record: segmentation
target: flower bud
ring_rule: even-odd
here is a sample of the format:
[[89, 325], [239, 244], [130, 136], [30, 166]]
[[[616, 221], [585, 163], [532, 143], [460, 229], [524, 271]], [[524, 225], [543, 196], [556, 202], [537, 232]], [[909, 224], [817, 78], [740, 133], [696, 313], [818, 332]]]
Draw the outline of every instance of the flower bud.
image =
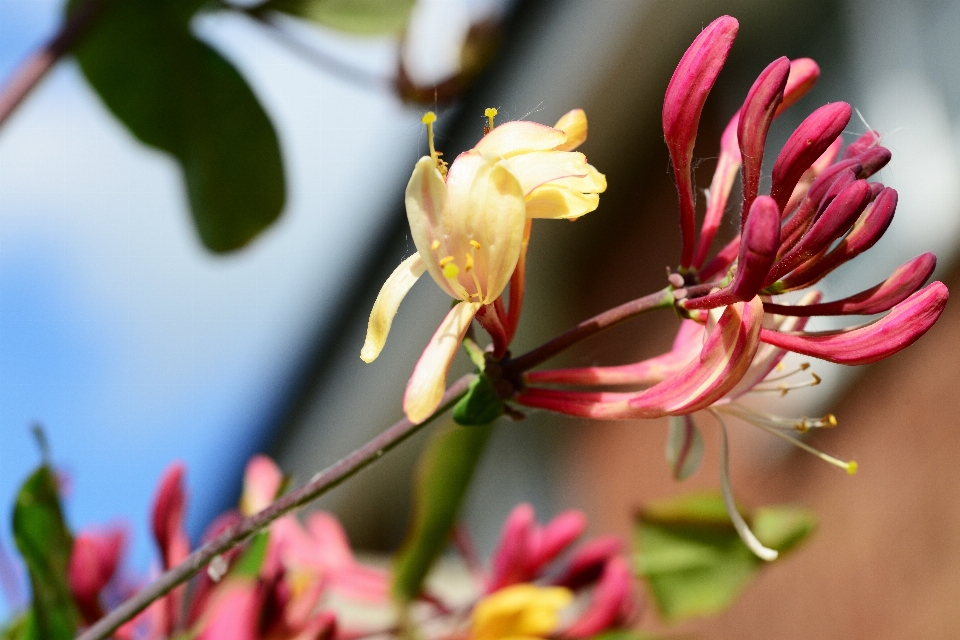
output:
[[740, 112], [737, 134], [742, 158], [743, 200], [741, 223], [745, 221], [758, 192], [764, 148], [768, 131], [778, 107], [782, 102], [790, 68], [790, 61], [785, 57], [781, 57], [770, 64], [759, 76], [748, 93]]

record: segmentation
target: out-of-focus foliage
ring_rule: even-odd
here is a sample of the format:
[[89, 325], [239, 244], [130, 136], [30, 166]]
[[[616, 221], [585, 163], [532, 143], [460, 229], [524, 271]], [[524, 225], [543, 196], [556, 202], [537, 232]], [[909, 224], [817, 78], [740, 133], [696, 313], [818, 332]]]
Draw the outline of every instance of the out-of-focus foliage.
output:
[[475, 470], [493, 428], [493, 424], [483, 426], [469, 427], [451, 426], [437, 433], [421, 457], [417, 473], [412, 521], [405, 541], [394, 562], [392, 591], [395, 598], [403, 602], [410, 602], [420, 593], [423, 582], [431, 566], [446, 544]]
[[[740, 539], [727, 513], [720, 493], [697, 493], [650, 505], [642, 510], [638, 516], [635, 532], [639, 549], [635, 556], [635, 571], [647, 581], [660, 613], [671, 622], [693, 617], [718, 614], [731, 606], [764, 564]], [[809, 535], [815, 527], [815, 518], [811, 511], [795, 506], [784, 505], [757, 509], [751, 514], [744, 514], [757, 538], [766, 546], [782, 553], [792, 549]]]
[[67, 580], [67, 572], [72, 546], [72, 538], [62, 514], [56, 476], [48, 464], [43, 464], [27, 478], [18, 493], [13, 514], [13, 530], [15, 541], [29, 573], [32, 595], [31, 607], [24, 617], [7, 630], [6, 637], [21, 640], [71, 640], [76, 630], [77, 614]]
[[403, 31], [416, 0], [269, 0], [257, 9], [275, 10], [312, 21], [335, 30], [362, 35], [371, 35], [397, 33]]
[[[181, 165], [196, 227], [205, 246], [215, 252], [231, 251], [246, 244], [279, 216], [285, 201], [284, 171], [277, 137], [272, 124], [244, 79], [229, 62], [190, 33], [189, 21], [205, 2], [201, 0], [179, 0], [159, 3], [148, 0], [109, 2], [74, 52], [86, 78], [111, 110], [140, 141], [173, 155]], [[70, 0], [67, 11], [74, 11], [82, 0]]]

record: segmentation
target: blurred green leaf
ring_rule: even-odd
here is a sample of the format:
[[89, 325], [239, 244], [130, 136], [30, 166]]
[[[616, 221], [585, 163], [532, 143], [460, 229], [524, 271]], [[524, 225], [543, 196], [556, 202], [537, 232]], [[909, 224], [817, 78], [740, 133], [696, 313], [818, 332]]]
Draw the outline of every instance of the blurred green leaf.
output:
[[11, 637], [42, 640], [70, 640], [75, 633], [78, 617], [67, 580], [67, 572], [73, 541], [64, 520], [58, 494], [57, 480], [50, 467], [45, 463], [29, 476], [18, 493], [13, 513], [13, 532], [16, 544], [28, 570], [32, 594], [31, 610], [20, 636]]
[[[756, 557], [741, 541], [729, 519], [719, 493], [689, 495], [648, 506], [639, 514], [635, 531], [639, 549], [635, 556], [635, 569], [648, 583], [660, 612], [666, 620], [677, 621], [697, 616], [715, 615], [725, 610], [733, 604], [765, 562]], [[794, 547], [811, 533], [815, 526], [815, 518], [810, 511], [794, 506], [785, 505], [759, 509], [751, 516], [742, 511], [755, 534], [764, 545], [783, 553]]]
[[500, 399], [492, 382], [486, 374], [481, 372], [470, 384], [466, 395], [454, 406], [453, 418], [456, 423], [465, 426], [480, 426], [490, 424], [504, 413], [502, 400]]
[[590, 640], [660, 640], [662, 636], [655, 635], [647, 632], [633, 629], [618, 629], [616, 630], [606, 631], [591, 637]]
[[32, 611], [28, 610], [23, 613], [18, 615], [6, 626], [0, 632], [0, 639], [5, 640], [26, 640], [34, 638], [38, 638], [38, 631], [34, 628]]
[[[200, 0], [124, 0], [107, 3], [97, 21], [74, 51], [85, 76], [110, 110], [142, 142], [173, 155], [181, 165], [194, 222], [205, 246], [216, 253], [234, 250], [246, 244], [279, 216], [285, 201], [284, 171], [277, 138], [273, 126], [253, 93], [236, 69], [213, 49], [190, 35], [189, 20], [204, 3]], [[82, 0], [70, 0], [67, 11], [73, 11]]]
[[261, 568], [267, 552], [269, 540], [269, 530], [259, 532], [253, 536], [248, 544], [232, 568], [231, 573], [236, 576], [256, 579], [260, 574]]
[[465, 494], [493, 427], [489, 425], [468, 428], [452, 425], [435, 434], [429, 445], [422, 455], [418, 464], [412, 521], [405, 540], [394, 562], [392, 593], [401, 602], [411, 602], [420, 592], [427, 573], [447, 542]]
[[309, 20], [330, 28], [340, 31], [362, 35], [371, 35], [401, 32], [405, 27], [416, 0], [270, 0], [259, 8], [278, 11]]

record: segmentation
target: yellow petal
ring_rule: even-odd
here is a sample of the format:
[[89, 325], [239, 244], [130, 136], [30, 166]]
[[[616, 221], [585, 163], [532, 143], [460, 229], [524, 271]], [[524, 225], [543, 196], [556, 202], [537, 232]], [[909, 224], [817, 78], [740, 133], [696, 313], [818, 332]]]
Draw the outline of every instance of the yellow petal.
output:
[[596, 209], [599, 203], [599, 195], [595, 193], [583, 193], [549, 183], [537, 188], [526, 198], [526, 214], [528, 218], [575, 219]]
[[501, 162], [518, 180], [525, 196], [535, 188], [551, 181], [571, 177], [587, 177], [590, 173], [585, 158], [580, 152], [539, 151], [516, 156]]
[[584, 111], [578, 108], [568, 112], [561, 117], [554, 126], [555, 129], [563, 130], [567, 137], [565, 143], [556, 147], [557, 151], [571, 151], [575, 149], [587, 139], [588, 128], [587, 125], [587, 119]]
[[551, 182], [551, 184], [568, 187], [572, 190], [587, 193], [601, 193], [605, 191], [607, 187], [606, 177], [590, 164], [586, 164], [587, 175], [582, 177], [574, 177], [562, 178]]
[[451, 309], [431, 339], [417, 363], [407, 385], [403, 401], [404, 411], [410, 421], [418, 425], [431, 416], [438, 406], [444, 393], [447, 372], [467, 329], [481, 305], [477, 303], [460, 302]]
[[425, 265], [419, 253], [415, 253], [400, 264], [384, 283], [377, 297], [370, 314], [365, 341], [360, 354], [361, 359], [369, 363], [376, 359], [385, 345], [394, 317], [403, 298], [425, 270]]
[[447, 187], [432, 158], [425, 156], [418, 161], [406, 188], [405, 203], [408, 220], [414, 242], [427, 270], [438, 286], [454, 298], [458, 298], [444, 276], [438, 262], [437, 252], [431, 247], [435, 240], [445, 244], [446, 239], [451, 233], [452, 219]]
[[517, 179], [499, 163], [484, 162], [477, 171], [469, 194], [464, 202], [451, 201], [451, 207], [456, 213], [457, 230], [453, 237], [460, 243], [455, 252], [457, 256], [471, 252], [470, 240], [480, 245], [474, 254], [474, 273], [460, 272], [460, 282], [468, 291], [476, 291], [476, 286], [472, 281], [475, 276], [480, 283], [484, 299], [479, 301], [488, 304], [499, 296], [509, 281], [519, 259], [522, 246], [526, 218], [524, 197]]
[[554, 149], [566, 142], [566, 134], [559, 130], [537, 123], [526, 121], [511, 121], [495, 128], [482, 138], [475, 147], [476, 151], [483, 155], [493, 158], [507, 158], [534, 151], [544, 151]]
[[523, 637], [544, 638], [556, 631], [560, 621], [559, 612], [573, 601], [572, 593], [568, 589], [560, 587], [540, 587], [530, 584], [518, 584], [497, 591], [483, 598], [475, 607], [472, 616], [471, 640], [503, 640], [509, 638]]

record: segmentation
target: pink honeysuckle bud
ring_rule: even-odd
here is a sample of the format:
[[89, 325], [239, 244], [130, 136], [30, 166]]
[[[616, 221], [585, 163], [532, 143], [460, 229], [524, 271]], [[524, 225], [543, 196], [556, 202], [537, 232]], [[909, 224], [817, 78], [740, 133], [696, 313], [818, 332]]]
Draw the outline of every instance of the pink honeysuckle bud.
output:
[[196, 640], [258, 640], [258, 621], [262, 600], [262, 594], [253, 580], [243, 579], [226, 584], [218, 591], [201, 623], [202, 627]]
[[947, 288], [942, 282], [937, 281], [928, 285], [891, 309], [889, 313], [876, 321], [856, 328], [814, 333], [783, 333], [768, 329], [761, 330], [760, 338], [763, 342], [798, 353], [845, 365], [869, 364], [887, 357], [911, 345], [932, 327], [942, 312], [949, 296]]
[[788, 219], [782, 228], [780, 254], [784, 255], [794, 247], [807, 230], [810, 225], [832, 201], [841, 190], [856, 180], [856, 175], [862, 167], [857, 160], [847, 160], [831, 167], [818, 177], [811, 186], [806, 195], [792, 217]]
[[703, 345], [700, 355], [678, 372], [650, 388], [636, 393], [569, 391], [529, 387], [517, 397], [518, 403], [576, 416], [599, 419], [651, 418], [691, 413], [707, 407], [720, 399], [736, 385], [748, 369], [757, 349], [759, 332], [763, 317], [762, 301], [757, 297], [749, 301], [727, 306]]
[[777, 285], [780, 291], [788, 291], [807, 287], [814, 284], [836, 268], [871, 248], [887, 230], [894, 216], [898, 198], [897, 192], [891, 188], [883, 188], [863, 213], [850, 232], [839, 244], [821, 259], [810, 261], [794, 271]]
[[573, 554], [565, 570], [553, 581], [555, 585], [565, 587], [575, 591], [597, 581], [608, 561], [623, 552], [625, 547], [623, 540], [617, 536], [609, 535], [595, 538], [579, 546]]
[[534, 509], [529, 503], [522, 503], [513, 509], [504, 524], [499, 543], [491, 558], [492, 570], [489, 583], [487, 587], [488, 594], [510, 585], [525, 582], [530, 578], [529, 565], [532, 553], [532, 539], [537, 527]]
[[100, 593], [114, 575], [126, 544], [126, 531], [118, 527], [103, 531], [85, 531], [76, 536], [72, 549], [67, 571], [67, 577], [71, 592], [85, 623], [91, 624], [103, 615], [100, 602]]
[[737, 133], [742, 160], [743, 201], [741, 219], [741, 224], [745, 223], [750, 208], [758, 193], [764, 148], [769, 128], [782, 101], [790, 67], [789, 58], [781, 57], [770, 64], [759, 76], [749, 91], [741, 109]]
[[587, 528], [587, 518], [582, 512], [575, 510], [568, 510], [557, 515], [548, 523], [537, 531], [534, 537], [536, 547], [534, 553], [531, 569], [536, 574], [540, 573], [545, 566], [551, 562], [579, 538]]
[[776, 258], [780, 239], [780, 213], [774, 200], [768, 196], [760, 196], [754, 200], [743, 229], [735, 276], [730, 285], [722, 290], [700, 298], [683, 301], [682, 306], [687, 309], [701, 309], [712, 308], [751, 299], [760, 291]]
[[791, 61], [788, 79], [783, 94], [783, 100], [776, 110], [775, 117], [778, 116], [804, 96], [816, 83], [820, 74], [820, 69], [816, 62], [809, 58], [800, 58]]
[[880, 133], [874, 130], [869, 130], [863, 134], [846, 148], [843, 155], [843, 159], [855, 158], [872, 148], [878, 146], [881, 139]]
[[602, 575], [592, 595], [591, 601], [582, 615], [570, 626], [559, 634], [565, 638], [588, 638], [603, 631], [624, 626], [636, 616], [639, 608], [635, 596], [632, 574], [625, 560], [616, 556], [607, 562]]
[[807, 316], [836, 315], [868, 315], [884, 312], [903, 301], [920, 288], [929, 278], [936, 266], [936, 255], [925, 252], [897, 268], [886, 280], [864, 291], [837, 301], [808, 305], [785, 305], [770, 303], [764, 303], [765, 312], [784, 315]]
[[161, 553], [164, 569], [177, 565], [189, 554], [190, 544], [184, 528], [186, 494], [183, 486], [184, 464], [175, 462], [164, 472], [155, 495], [152, 514], [152, 525], [154, 536]]
[[730, 16], [721, 16], [708, 25], [694, 41], [681, 59], [670, 81], [665, 94], [662, 120], [665, 138], [673, 165], [679, 195], [682, 241], [681, 267], [689, 267], [694, 256], [695, 228], [695, 211], [691, 175], [691, 162], [701, 113], [707, 97], [728, 56], [739, 27], [738, 21]]
[[243, 490], [240, 502], [240, 511], [245, 516], [254, 515], [273, 502], [283, 482], [283, 474], [274, 462], [265, 455], [255, 455], [247, 462], [243, 482]]
[[842, 190], [797, 243], [772, 269], [765, 283], [768, 286], [799, 265], [817, 255], [851, 227], [870, 202], [871, 190], [869, 184], [859, 179]]
[[785, 208], [792, 193], [805, 171], [821, 156], [840, 134], [849, 121], [852, 111], [849, 103], [837, 102], [822, 106], [805, 119], [789, 138], [776, 159], [772, 172], [772, 187], [770, 195], [775, 199], [781, 211]]
[[875, 174], [888, 164], [892, 157], [892, 153], [888, 149], [878, 146], [874, 146], [855, 157], [862, 164], [862, 168], [857, 177], [862, 179], [867, 178]]

